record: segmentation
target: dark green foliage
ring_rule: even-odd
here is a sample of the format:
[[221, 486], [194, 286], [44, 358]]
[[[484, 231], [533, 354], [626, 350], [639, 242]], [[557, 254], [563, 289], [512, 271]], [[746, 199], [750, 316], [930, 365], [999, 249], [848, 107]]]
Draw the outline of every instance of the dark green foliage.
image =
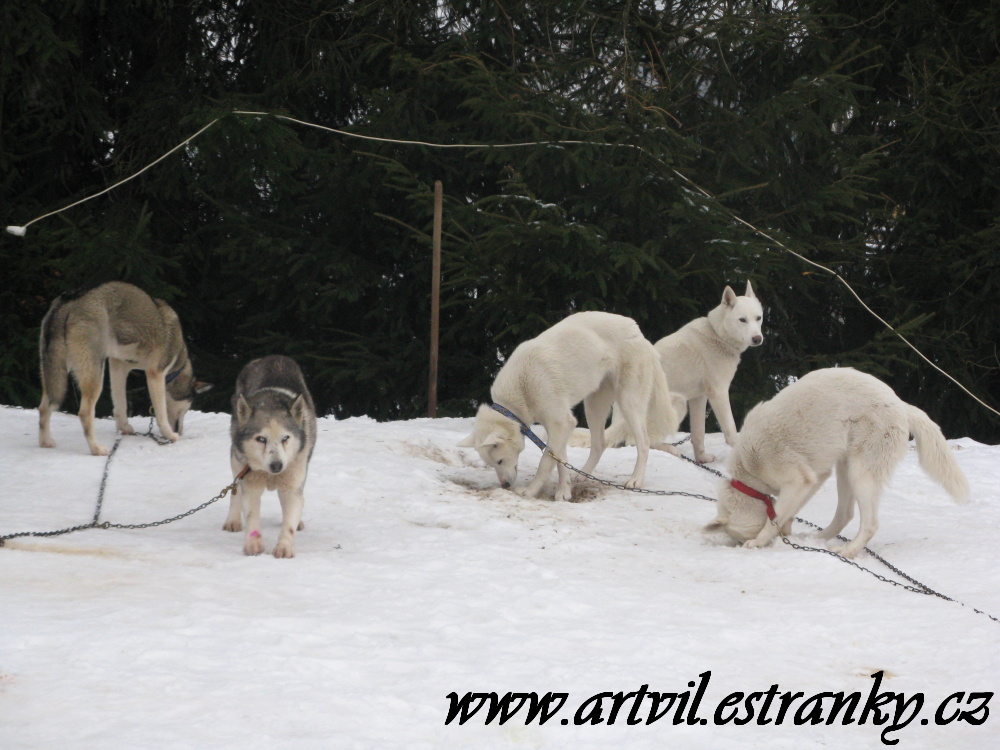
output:
[[[6, 224], [19, 224], [125, 179], [217, 117], [219, 122], [160, 164], [111, 192], [30, 227], [26, 238], [0, 237], [1, 402], [34, 406], [37, 399], [37, 328], [52, 297], [81, 284], [117, 277], [170, 301], [181, 315], [200, 378], [218, 383], [196, 408], [225, 411], [237, 370], [251, 357], [280, 351], [301, 362], [321, 412], [384, 419], [420, 416], [426, 408], [433, 182], [441, 179], [445, 190], [439, 414], [470, 414], [512, 347], [575, 310], [602, 309], [633, 316], [653, 341], [716, 305], [727, 282], [741, 291], [749, 277], [768, 308], [767, 343], [746, 355], [732, 392], [737, 417], [796, 375], [831, 364], [854, 365], [887, 379], [904, 398], [925, 408], [954, 435], [1000, 440], [1000, 422], [936, 373], [869, 315], [840, 283], [732, 219], [736, 215], [843, 276], [874, 309], [947, 370], [988, 400], [1000, 392], [997, 335], [998, 156], [997, 11], [981, 4], [819, 2], [545, 3], [251, 1], [52, 3], [24, 0], [0, 8], [0, 202]], [[275, 113], [368, 136], [450, 145], [580, 141], [576, 144], [447, 149], [360, 140], [265, 115], [237, 115], [234, 111]]]

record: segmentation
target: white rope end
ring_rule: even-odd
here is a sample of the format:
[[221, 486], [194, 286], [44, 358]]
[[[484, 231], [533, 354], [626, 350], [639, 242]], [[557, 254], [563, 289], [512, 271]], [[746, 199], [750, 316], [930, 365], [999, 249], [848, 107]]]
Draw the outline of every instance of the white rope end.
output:
[[14, 235], [23, 237], [26, 233], [26, 226], [7, 226], [6, 231]]

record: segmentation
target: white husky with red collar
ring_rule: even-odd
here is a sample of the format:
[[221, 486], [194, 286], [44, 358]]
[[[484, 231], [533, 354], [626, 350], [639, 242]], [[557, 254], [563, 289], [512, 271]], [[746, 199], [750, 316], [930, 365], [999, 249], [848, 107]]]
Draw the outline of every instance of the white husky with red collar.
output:
[[969, 487], [938, 426], [921, 410], [900, 400], [891, 388], [874, 377], [850, 368], [831, 368], [809, 373], [748, 413], [729, 460], [730, 477], [757, 492], [775, 497], [773, 522], [769, 523], [764, 502], [732, 487], [728, 480], [720, 486], [718, 516], [705, 531], [723, 530], [747, 547], [767, 546], [779, 532], [787, 533], [792, 520], [836, 468], [838, 503], [833, 520], [820, 534], [823, 539], [835, 538], [853, 517], [855, 505], [860, 511], [860, 527], [856, 538], [834, 551], [853, 558], [871, 540], [878, 527], [877, 511], [880, 494], [908, 449], [910, 435], [915, 436], [920, 466], [960, 504], [968, 501]]

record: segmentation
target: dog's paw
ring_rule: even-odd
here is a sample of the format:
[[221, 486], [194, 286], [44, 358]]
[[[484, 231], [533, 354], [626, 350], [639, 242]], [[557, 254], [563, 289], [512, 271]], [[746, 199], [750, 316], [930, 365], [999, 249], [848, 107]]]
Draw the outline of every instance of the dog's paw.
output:
[[538, 495], [538, 490], [532, 489], [529, 485], [524, 487], [514, 489], [513, 492], [518, 495], [525, 498], [534, 498]]
[[259, 532], [253, 532], [245, 539], [243, 551], [245, 555], [251, 556], [261, 554], [264, 550], [264, 542]]
[[766, 546], [767, 542], [762, 542], [757, 539], [752, 539], [747, 541], [743, 545], [743, 547], [749, 549], [760, 548]]
[[860, 550], [852, 547], [852, 545], [849, 544], [845, 545], [836, 545], [828, 549], [833, 552], [842, 556], [848, 559], [853, 559]]
[[50, 438], [48, 439], [39, 439], [39, 446], [43, 448], [56, 448], [56, 442]]
[[119, 427], [119, 432], [124, 435], [135, 435], [135, 431], [133, 427], [127, 423], [124, 425]]
[[713, 454], [702, 453], [704, 454], [698, 455], [696, 453], [695, 459], [697, 463], [702, 464], [709, 464], [715, 462], [716, 456]]
[[91, 454], [97, 456], [106, 456], [109, 454], [109, 450], [105, 447], [101, 445], [95, 445], [91, 447]]
[[243, 527], [241, 519], [231, 520], [227, 519], [222, 528], [224, 531], [231, 532], [241, 532]]
[[279, 542], [273, 550], [273, 557], [280, 559], [294, 558], [294, 550], [292, 542]]
[[554, 495], [554, 500], [565, 502], [572, 502], [572, 485], [557, 487]]

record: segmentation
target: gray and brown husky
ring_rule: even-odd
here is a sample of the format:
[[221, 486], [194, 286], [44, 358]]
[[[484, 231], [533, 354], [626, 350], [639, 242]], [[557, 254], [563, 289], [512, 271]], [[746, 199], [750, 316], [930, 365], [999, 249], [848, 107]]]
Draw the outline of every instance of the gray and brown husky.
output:
[[108, 451], [94, 436], [95, 406], [103, 387], [105, 361], [109, 364], [113, 412], [118, 430], [124, 434], [134, 434], [127, 420], [126, 381], [129, 370], [144, 370], [154, 414], [161, 433], [172, 442], [178, 440], [183, 428], [183, 420], [195, 394], [207, 391], [212, 385], [195, 381], [179, 319], [174, 310], [162, 300], [153, 298], [134, 285], [114, 281], [62, 295], [54, 300], [42, 323], [39, 345], [42, 395], [39, 411], [39, 443], [41, 447], [54, 447], [50, 426], [51, 412], [60, 407], [65, 397], [69, 372], [76, 378], [81, 394], [79, 415], [90, 451], [95, 455], [107, 455]]
[[279, 558], [294, 557], [294, 532], [302, 529], [301, 516], [304, 503], [304, 484], [317, 433], [315, 408], [300, 368], [293, 359], [279, 355], [272, 355], [251, 361], [240, 371], [232, 401], [231, 440], [231, 462], [234, 478], [247, 471], [233, 494], [224, 530], [238, 532], [245, 528], [244, 553], [252, 556], [264, 552], [264, 542], [260, 532], [260, 499], [264, 490], [277, 490], [282, 509], [282, 527], [273, 555]]

